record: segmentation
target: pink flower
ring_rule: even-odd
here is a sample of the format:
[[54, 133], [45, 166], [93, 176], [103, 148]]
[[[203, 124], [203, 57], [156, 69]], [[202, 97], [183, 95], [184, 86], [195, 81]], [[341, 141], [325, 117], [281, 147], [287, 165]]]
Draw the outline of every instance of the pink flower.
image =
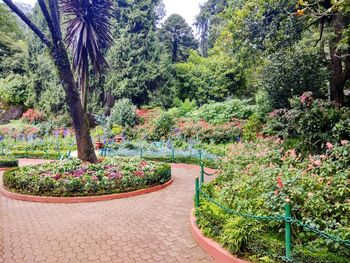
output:
[[321, 165], [321, 161], [319, 160], [315, 160], [313, 163], [315, 166], [320, 167]]
[[333, 144], [332, 144], [329, 142], [326, 143], [326, 147], [328, 150], [332, 150], [334, 148]]
[[279, 193], [279, 190], [277, 188], [275, 191], [275, 192], [276, 197]]
[[135, 176], [142, 177], [144, 176], [144, 172], [142, 171], [135, 171], [134, 174]]
[[97, 181], [98, 179], [98, 177], [96, 176], [92, 176], [92, 180]]
[[342, 140], [341, 143], [342, 146], [344, 146], [348, 144], [350, 142], [347, 140]]
[[142, 162], [141, 160], [140, 167], [143, 168], [149, 164], [147, 162], [143, 160]]
[[312, 92], [304, 92], [300, 98], [301, 103], [305, 105], [310, 106], [311, 103], [313, 99], [313, 95]]

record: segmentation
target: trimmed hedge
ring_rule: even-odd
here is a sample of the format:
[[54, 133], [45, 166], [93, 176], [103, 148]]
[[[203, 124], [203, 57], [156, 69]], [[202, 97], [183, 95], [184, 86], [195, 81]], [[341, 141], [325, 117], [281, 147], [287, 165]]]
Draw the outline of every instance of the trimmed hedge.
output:
[[83, 163], [79, 160], [73, 159], [38, 165], [21, 167], [4, 173], [3, 180], [4, 185], [8, 190], [19, 193], [31, 195], [46, 196], [86, 196], [101, 195], [126, 192], [147, 188], [165, 183], [171, 179], [171, 165], [163, 163], [147, 162], [139, 158], [132, 158], [108, 157], [96, 164], [89, 164]]
[[4, 159], [0, 159], [0, 168], [7, 168], [18, 167], [18, 161], [19, 160], [10, 158], [6, 158]]

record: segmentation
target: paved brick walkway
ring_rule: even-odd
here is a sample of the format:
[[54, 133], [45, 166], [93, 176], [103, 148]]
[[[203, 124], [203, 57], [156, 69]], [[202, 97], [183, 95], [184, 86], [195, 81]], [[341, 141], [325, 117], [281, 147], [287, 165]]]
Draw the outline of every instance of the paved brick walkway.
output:
[[[76, 204], [46, 204], [17, 201], [6, 198], [0, 195], [0, 263], [23, 262], [91, 262], [140, 263], [163, 262], [200, 263], [213, 261], [192, 239], [189, 227], [189, 213], [193, 204], [194, 176], [198, 174], [198, 168], [191, 168], [181, 165], [173, 165], [173, 176], [175, 180], [171, 186], [158, 192], [130, 198], [96, 203]], [[22, 166], [33, 161], [21, 161]]]

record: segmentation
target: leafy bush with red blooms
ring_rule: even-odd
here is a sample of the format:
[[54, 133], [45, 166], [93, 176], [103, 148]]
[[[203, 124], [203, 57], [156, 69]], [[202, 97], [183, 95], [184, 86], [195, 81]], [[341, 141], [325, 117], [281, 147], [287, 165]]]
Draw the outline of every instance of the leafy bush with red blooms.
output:
[[28, 109], [24, 114], [23, 112], [22, 118], [30, 123], [37, 123], [44, 120], [44, 114], [34, 109]]

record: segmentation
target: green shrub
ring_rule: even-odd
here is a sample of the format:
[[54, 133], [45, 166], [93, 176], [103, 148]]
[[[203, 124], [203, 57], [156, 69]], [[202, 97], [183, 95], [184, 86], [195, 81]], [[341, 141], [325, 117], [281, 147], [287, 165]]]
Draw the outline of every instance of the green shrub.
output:
[[152, 129], [149, 133], [149, 136], [148, 136], [150, 140], [160, 140], [168, 137], [170, 134], [175, 123], [173, 117], [169, 115], [166, 111], [154, 120], [153, 121]]
[[26, 86], [28, 81], [27, 78], [17, 74], [11, 74], [5, 78], [4, 79], [0, 78], [0, 96], [1, 100], [9, 104], [16, 105], [23, 105], [25, 101], [26, 102], [28, 94], [27, 93]]
[[230, 121], [235, 118], [242, 119], [246, 119], [252, 114], [254, 110], [254, 106], [250, 105], [250, 101], [246, 100], [233, 99], [228, 101], [215, 103], [206, 104], [199, 108], [197, 111], [193, 112], [192, 117], [193, 118], [198, 121], [200, 120], [204, 120], [212, 124], [223, 124]]
[[325, 97], [328, 78], [327, 75], [327, 71], [324, 66], [324, 63], [320, 57], [319, 50], [315, 48], [306, 52], [302, 51], [298, 48], [289, 50], [282, 49], [271, 56], [262, 73], [262, 86], [267, 92], [269, 102], [273, 109], [284, 108], [289, 108], [289, 100], [294, 96], [300, 96], [303, 92], [310, 91], [314, 93], [317, 98]]
[[262, 126], [262, 123], [260, 118], [258, 114], [254, 113], [253, 115], [249, 117], [248, 122], [244, 125], [243, 132], [243, 138], [248, 141], [254, 141], [256, 138], [257, 134]]
[[130, 126], [132, 127], [136, 125], [138, 121], [137, 119], [136, 110], [136, 106], [132, 104], [130, 100], [128, 99], [121, 99], [117, 101], [116, 101], [111, 111], [111, 113], [108, 119], [109, 126], [112, 127], [114, 123], [115, 124], [116, 124], [123, 127]]
[[18, 167], [18, 160], [16, 159], [8, 158], [4, 158], [0, 157], [0, 168], [5, 168]]

